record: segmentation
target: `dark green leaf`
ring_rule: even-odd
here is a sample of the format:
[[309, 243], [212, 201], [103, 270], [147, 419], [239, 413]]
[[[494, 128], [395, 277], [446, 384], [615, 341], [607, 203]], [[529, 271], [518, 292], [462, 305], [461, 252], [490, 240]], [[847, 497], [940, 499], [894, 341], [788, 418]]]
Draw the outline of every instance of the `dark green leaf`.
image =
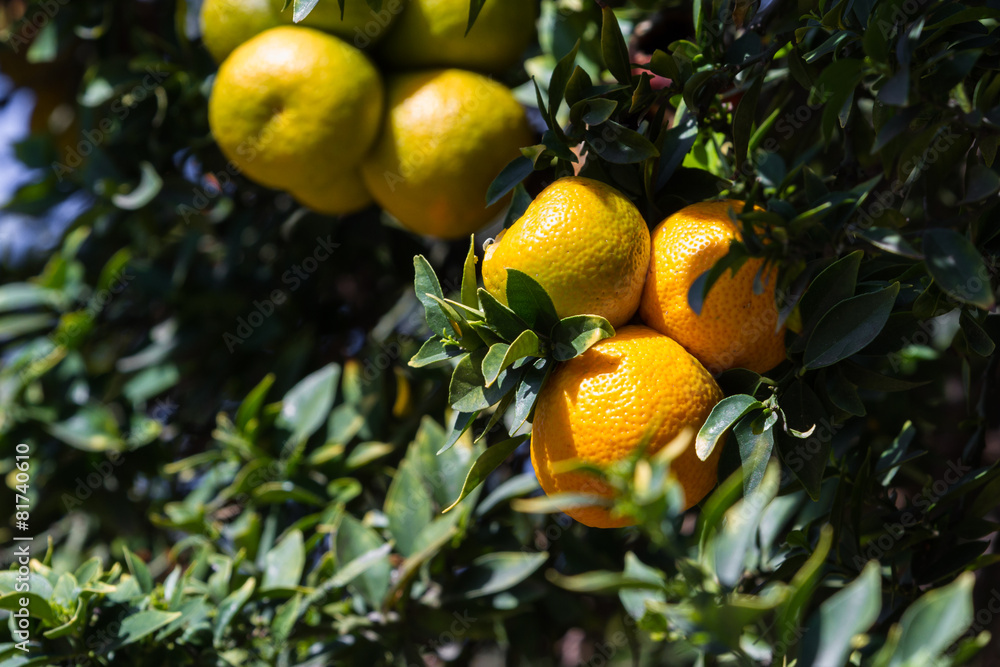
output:
[[[781, 396], [780, 406], [785, 417], [785, 427], [794, 433], [779, 431], [776, 435], [784, 464], [799, 480], [809, 495], [814, 500], [819, 500], [820, 489], [827, 464], [832, 443], [832, 435], [831, 424], [821, 402], [811, 388], [801, 380], [796, 380]], [[808, 434], [805, 438], [795, 437], [793, 433]]]
[[495, 594], [506, 590], [523, 581], [536, 571], [548, 558], [548, 553], [543, 551], [535, 553], [515, 552], [496, 552], [484, 554], [473, 560], [471, 566], [462, 573], [455, 585], [456, 595], [465, 600]]
[[268, 392], [275, 380], [275, 375], [269, 372], [261, 381], [247, 396], [240, 405], [235, 416], [235, 425], [241, 431], [246, 430], [248, 423], [258, 415]]
[[877, 619], [881, 606], [881, 578], [879, 563], [873, 560], [867, 564], [858, 578], [826, 600], [812, 616], [807, 624], [798, 657], [801, 664], [818, 665], [845, 665], [853, 647], [854, 637], [868, 630]]
[[506, 288], [506, 295], [509, 308], [532, 329], [547, 334], [559, 322], [554, 305], [542, 286], [533, 278], [527, 274], [515, 269], [507, 268], [508, 278]]
[[768, 428], [759, 433], [755, 433], [753, 415], [749, 414], [741, 418], [733, 427], [733, 432], [739, 446], [740, 457], [742, 462], [744, 496], [749, 499], [756, 493], [762, 482], [773, 450], [774, 440], [772, 429]]
[[438, 303], [428, 295], [433, 295], [443, 300], [444, 296], [437, 277], [429, 263], [422, 255], [414, 256], [415, 282], [415, 291], [418, 298], [424, 307], [427, 324], [432, 333], [440, 335], [450, 335], [454, 333], [448, 320]]
[[526, 369], [525, 373], [516, 390], [515, 397], [515, 405], [510, 433], [512, 434], [528, 420], [542, 386], [553, 365], [545, 359], [539, 359]]
[[563, 57], [558, 61], [551, 74], [548, 89], [548, 107], [550, 127], [558, 128], [556, 116], [563, 100], [567, 85], [574, 70], [576, 57], [581, 43], [578, 39], [573, 48]]
[[469, 0], [470, 4], [468, 21], [465, 33], [466, 38], [474, 25], [482, 8], [485, 4], [487, 0]]
[[522, 435], [498, 443], [488, 448], [477, 459], [467, 474], [461, 491], [457, 499], [448, 507], [442, 511], [447, 512], [454, 508], [474, 490], [530, 436]]
[[741, 418], [754, 410], [763, 408], [763, 404], [752, 396], [743, 394], [726, 397], [715, 405], [707, 419], [698, 432], [695, 443], [696, 452], [700, 460], [707, 460], [716, 446], [727, 430]]
[[726, 255], [716, 261], [712, 268], [698, 276], [692, 283], [688, 293], [688, 303], [694, 313], [700, 315], [706, 298], [714, 285], [724, 274], [728, 269], [734, 275], [750, 257], [743, 244], [733, 243]]
[[512, 342], [524, 331], [528, 328], [527, 324], [512, 311], [484, 289], [480, 288], [478, 294], [482, 309], [486, 316], [486, 321], [503, 339]]
[[534, 331], [525, 330], [509, 345], [501, 343], [491, 346], [483, 361], [483, 373], [488, 387], [495, 382], [502, 371], [519, 359], [528, 356], [541, 356], [540, 342]]
[[601, 48], [606, 67], [618, 82], [627, 84], [631, 82], [631, 67], [628, 48], [613, 10], [609, 7], [605, 6], [602, 11]]
[[534, 171], [535, 166], [533, 161], [521, 154], [505, 166], [490, 185], [487, 191], [486, 198], [486, 206], [491, 206], [498, 202]]
[[975, 577], [972, 573], [965, 572], [949, 585], [928, 591], [906, 609], [899, 622], [901, 633], [898, 643], [891, 655], [889, 667], [902, 667], [906, 665], [935, 664], [942, 655], [969, 627], [973, 621], [974, 608], [972, 594]]
[[819, 320], [805, 347], [804, 368], [816, 369], [832, 365], [860, 351], [875, 338], [885, 325], [891, 312], [900, 288], [900, 283], [895, 283], [878, 291], [859, 295], [843, 301], [832, 308]]
[[261, 590], [294, 588], [299, 585], [305, 564], [305, 552], [303, 534], [298, 530], [293, 530], [267, 553], [264, 560], [264, 570], [262, 575]]
[[863, 238], [873, 245], [890, 253], [914, 259], [923, 259], [923, 256], [907, 242], [900, 232], [892, 229], [877, 227], [874, 227], [858, 232], [858, 236]]
[[214, 625], [213, 636], [216, 644], [222, 641], [228, 627], [249, 599], [255, 589], [257, 579], [250, 577], [236, 590], [232, 592], [218, 605]]
[[577, 315], [562, 319], [552, 330], [551, 336], [553, 349], [553, 356], [558, 361], [565, 361], [580, 355], [600, 340], [613, 336], [615, 332], [613, 328], [605, 318], [592, 315]]
[[[345, 515], [338, 528], [335, 539], [336, 558], [338, 563], [348, 563], [382, 547], [384, 542], [377, 532], [362, 523], [350, 515]], [[390, 586], [391, 566], [387, 560], [378, 560], [369, 566], [351, 585], [368, 603], [371, 608], [379, 608]]]
[[341, 373], [339, 364], [329, 364], [302, 379], [283, 397], [281, 412], [276, 421], [278, 425], [291, 432], [291, 441], [295, 442], [309, 438], [325, 423], [333, 406]]
[[414, 356], [409, 360], [408, 365], [415, 368], [420, 368], [435, 363], [447, 360], [459, 355], [461, 352], [460, 348], [455, 345], [446, 344], [444, 339], [434, 336], [425, 342]]
[[120, 648], [136, 642], [178, 618], [182, 615], [180, 611], [165, 611], [153, 609], [137, 612], [124, 618], [120, 624], [115, 647]]
[[733, 115], [733, 135], [734, 139], [736, 167], [740, 169], [747, 156], [750, 139], [758, 106], [757, 104], [764, 77], [762, 73], [754, 81], [739, 103]]
[[924, 234], [923, 248], [928, 271], [940, 288], [952, 297], [988, 310], [995, 306], [995, 298], [990, 285], [989, 275], [979, 251], [964, 237], [953, 230], [940, 228], [927, 230]]
[[633, 164], [658, 155], [658, 150], [646, 137], [613, 121], [608, 120], [599, 126], [587, 130], [585, 134], [588, 147], [609, 162], [616, 164]]
[[415, 550], [416, 537], [433, 518], [432, 502], [419, 473], [410, 461], [404, 460], [396, 471], [386, 496], [383, 511], [387, 518], [389, 531], [395, 541], [397, 550], [404, 556], [412, 555]]

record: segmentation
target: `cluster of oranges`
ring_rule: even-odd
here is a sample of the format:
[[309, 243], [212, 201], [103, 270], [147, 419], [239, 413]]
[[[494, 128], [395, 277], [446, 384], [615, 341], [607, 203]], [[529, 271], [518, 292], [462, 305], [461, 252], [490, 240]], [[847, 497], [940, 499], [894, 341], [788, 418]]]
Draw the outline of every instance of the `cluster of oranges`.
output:
[[[699, 314], [692, 311], [687, 298], [693, 282], [727, 252], [731, 241], [741, 235], [730, 214], [742, 211], [742, 202], [724, 201], [693, 204], [668, 217], [650, 234], [646, 222], [630, 200], [610, 186], [582, 177], [559, 179], [539, 194], [522, 217], [486, 248], [482, 271], [485, 289], [505, 301], [507, 268], [529, 273], [548, 292], [560, 318], [581, 314], [601, 315], [617, 328], [616, 335], [596, 344], [581, 355], [558, 366], [539, 394], [532, 429], [531, 458], [542, 488], [548, 494], [573, 492], [609, 497], [612, 489], [591, 474], [564, 469], [570, 460], [605, 466], [625, 457], [645, 442], [651, 454], [675, 442], [671, 470], [683, 489], [686, 509], [701, 500], [714, 485], [721, 446], [716, 448], [705, 462], [696, 456], [693, 437], [723, 395], [711, 374], [737, 366], [764, 373], [785, 359], [784, 328], [778, 329], [773, 270], [763, 281], [770, 288], [755, 294], [754, 283], [764, 260], [749, 260], [734, 274], [727, 273], [712, 287]], [[626, 526], [631, 520], [598, 506], [566, 507], [567, 513], [587, 526], [604, 527]], [[642, 324], [629, 324], [638, 311]]]
[[343, 15], [336, 0], [320, 0], [301, 23], [293, 24], [292, 8], [282, 9], [285, 0], [205, 0], [201, 13], [202, 40], [220, 66], [208, 105], [211, 130], [223, 153], [248, 177], [264, 185], [286, 191], [308, 207], [326, 214], [348, 214], [376, 202], [412, 232], [443, 238], [459, 238], [473, 232], [501, 212], [505, 202], [485, 207], [487, 188], [498, 172], [534, 139], [524, 111], [510, 90], [487, 76], [515, 65], [533, 37], [536, 7], [534, 0], [508, 0], [486, 3], [468, 34], [469, 0], [385, 0], [377, 13], [363, 0], [346, 0]]

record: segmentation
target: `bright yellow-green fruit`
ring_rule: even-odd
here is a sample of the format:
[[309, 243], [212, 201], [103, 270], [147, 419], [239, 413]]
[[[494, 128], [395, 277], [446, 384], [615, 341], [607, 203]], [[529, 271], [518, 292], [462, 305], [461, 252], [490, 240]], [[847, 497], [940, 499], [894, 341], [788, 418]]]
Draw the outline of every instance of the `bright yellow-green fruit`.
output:
[[519, 220], [506, 230], [486, 250], [483, 265], [484, 287], [499, 300], [506, 303], [507, 269], [517, 269], [531, 276], [547, 290], [560, 317], [584, 314], [601, 315], [616, 328], [628, 322], [638, 308], [650, 259], [650, 236], [647, 225], [635, 205], [615, 188], [589, 178], [569, 177], [555, 181], [538, 195]]
[[[404, 0], [383, 0], [381, 10], [377, 12], [370, 7], [365, 0], [346, 0], [342, 19], [338, 0], [320, 0], [302, 22], [297, 25], [320, 29], [336, 35], [358, 48], [363, 49], [381, 40], [403, 10], [405, 4]], [[285, 23], [292, 23], [293, 9], [290, 2], [288, 7], [280, 16]], [[280, 9], [283, 0], [277, 0]]]
[[237, 48], [218, 70], [209, 105], [209, 120], [212, 132], [225, 155], [254, 181], [302, 196], [319, 174], [333, 182], [342, 177], [358, 189], [327, 193], [327, 211], [347, 212], [362, 207], [365, 200], [355, 176], [360, 162], [377, 138], [385, 99], [379, 73], [364, 54], [333, 36], [308, 28], [282, 26], [265, 31]]
[[381, 47], [382, 53], [387, 61], [397, 67], [458, 67], [493, 72], [503, 70], [515, 64], [531, 42], [535, 30], [536, 0], [487, 0], [467, 36], [470, 0], [409, 0], [395, 27]]
[[[676, 440], [687, 430], [692, 439], [670, 463], [670, 471], [683, 488], [686, 509], [699, 502], [715, 485], [722, 443], [718, 443], [705, 462], [697, 458], [693, 438], [724, 394], [704, 367], [672, 339], [644, 326], [626, 326], [614, 336], [597, 343], [580, 356], [559, 365], [541, 389], [535, 409], [531, 438], [531, 460], [542, 489], [549, 495], [574, 492], [611, 498], [613, 491], [603, 480], [582, 472], [558, 470], [559, 465], [575, 461], [606, 466], [627, 457], [648, 438], [648, 454], [653, 454]], [[615, 517], [601, 506], [566, 508], [565, 512], [587, 526], [607, 528], [631, 524], [626, 517]]]
[[259, 33], [281, 24], [280, 8], [283, 0], [203, 0], [200, 17], [202, 43], [217, 62], [222, 63], [228, 55], [240, 45]]
[[519, 155], [519, 148], [535, 143], [524, 110], [506, 87], [481, 75], [457, 69], [425, 71], [398, 75], [387, 80], [387, 114], [380, 139], [361, 166], [364, 180], [377, 203], [412, 231], [429, 236], [450, 239], [466, 237], [502, 212], [505, 201], [486, 207], [486, 193], [489, 185], [506, 164]]

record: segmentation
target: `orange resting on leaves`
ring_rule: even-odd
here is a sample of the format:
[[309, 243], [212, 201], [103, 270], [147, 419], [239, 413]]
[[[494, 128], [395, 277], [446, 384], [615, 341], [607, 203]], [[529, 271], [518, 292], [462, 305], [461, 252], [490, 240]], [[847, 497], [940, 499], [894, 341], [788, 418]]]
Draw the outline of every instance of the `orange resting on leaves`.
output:
[[692, 283], [726, 253], [732, 240], [741, 238], [739, 229], [729, 216], [730, 209], [741, 212], [743, 204], [738, 201], [715, 201], [690, 205], [668, 217], [653, 231], [650, 264], [639, 312], [644, 323], [677, 341], [714, 373], [739, 366], [760, 373], [766, 372], [785, 359], [784, 325], [776, 332], [778, 313], [775, 303], [776, 267], [769, 268], [762, 277], [766, 288], [758, 295], [753, 290], [754, 279], [764, 262], [762, 258], [749, 259], [734, 275], [726, 271], [711, 288], [699, 316], [691, 308], [687, 297]]
[[[696, 433], [724, 395], [710, 374], [698, 361], [668, 337], [643, 326], [625, 326], [613, 337], [600, 341], [583, 354], [558, 366], [543, 386], [536, 405], [531, 438], [531, 460], [540, 483], [546, 494], [579, 493], [610, 497], [613, 491], [599, 478], [581, 471], [558, 472], [553, 468], [561, 462], [575, 460], [605, 466], [625, 458], [649, 436], [649, 453], [653, 455], [689, 428]], [[697, 458], [693, 439], [670, 464], [670, 472], [683, 487], [686, 509], [700, 501], [715, 485], [722, 443], [718, 443], [706, 462]], [[627, 517], [614, 517], [606, 507], [566, 507], [566, 513], [587, 526], [607, 528], [631, 524]]]
[[649, 262], [650, 242], [648, 227], [636, 206], [615, 188], [595, 180], [579, 177], [558, 179], [539, 194], [518, 221], [505, 231], [486, 249], [483, 264], [484, 287], [506, 305], [507, 268], [517, 269], [531, 276], [547, 291], [560, 317], [588, 314], [603, 316], [615, 327], [626, 324], [637, 310]]

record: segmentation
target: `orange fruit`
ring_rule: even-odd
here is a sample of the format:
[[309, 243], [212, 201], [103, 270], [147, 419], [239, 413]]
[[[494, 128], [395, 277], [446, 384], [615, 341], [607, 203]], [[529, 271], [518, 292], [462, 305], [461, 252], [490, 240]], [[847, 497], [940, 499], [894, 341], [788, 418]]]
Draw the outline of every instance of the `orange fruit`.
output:
[[517, 269], [531, 276], [547, 290], [560, 318], [584, 313], [603, 316], [615, 327], [625, 324], [637, 311], [649, 261], [650, 237], [647, 225], [635, 205], [615, 188], [589, 178], [567, 177], [555, 181], [538, 195], [519, 220], [506, 230], [486, 249], [483, 264], [484, 287], [499, 300], [506, 304], [507, 268]]
[[[605, 466], [625, 458], [649, 437], [648, 453], [655, 454], [689, 427], [697, 432], [723, 394], [707, 370], [672, 339], [644, 326], [625, 326], [613, 337], [600, 341], [583, 354], [558, 366], [543, 386], [536, 405], [531, 438], [531, 460], [539, 481], [545, 493], [585, 493], [609, 498], [613, 492], [604, 481], [583, 471], [554, 471], [555, 463], [574, 460]], [[701, 500], [715, 486], [721, 442], [705, 462], [697, 457], [693, 439], [670, 464], [671, 473], [683, 488], [686, 510]], [[565, 509], [568, 515], [588, 526], [606, 528], [630, 525], [628, 517], [615, 517], [605, 507], [591, 506]]]
[[325, 33], [307, 28], [281, 26], [265, 31], [236, 48], [219, 69], [209, 103], [209, 121], [212, 133], [224, 154], [250, 178], [269, 187], [286, 190], [309, 205], [317, 205], [323, 212], [342, 214], [359, 210], [370, 202], [359, 177], [360, 162], [377, 139], [384, 103], [380, 74], [364, 53]]
[[754, 279], [763, 264], [763, 258], [749, 259], [734, 275], [728, 271], [713, 285], [704, 301], [700, 316], [690, 308], [688, 296], [692, 283], [726, 253], [732, 240], [741, 238], [739, 229], [730, 217], [729, 210], [741, 211], [743, 204], [737, 201], [716, 201], [695, 204], [684, 208], [665, 219], [653, 232], [650, 265], [640, 306], [640, 316], [644, 323], [677, 341], [714, 373], [739, 366], [760, 373], [766, 372], [785, 359], [784, 325], [777, 332], [778, 312], [775, 302], [776, 268], [768, 269], [762, 278], [766, 287], [760, 295], [753, 292]]
[[504, 166], [520, 154], [519, 148], [535, 142], [522, 107], [506, 87], [482, 75], [458, 69], [446, 69], [403, 74], [389, 79], [387, 86], [387, 113], [380, 138], [362, 165], [362, 173], [367, 187], [378, 204], [412, 231], [434, 237], [452, 239], [467, 237], [503, 211], [506, 199], [487, 208], [485, 195], [490, 184]]

